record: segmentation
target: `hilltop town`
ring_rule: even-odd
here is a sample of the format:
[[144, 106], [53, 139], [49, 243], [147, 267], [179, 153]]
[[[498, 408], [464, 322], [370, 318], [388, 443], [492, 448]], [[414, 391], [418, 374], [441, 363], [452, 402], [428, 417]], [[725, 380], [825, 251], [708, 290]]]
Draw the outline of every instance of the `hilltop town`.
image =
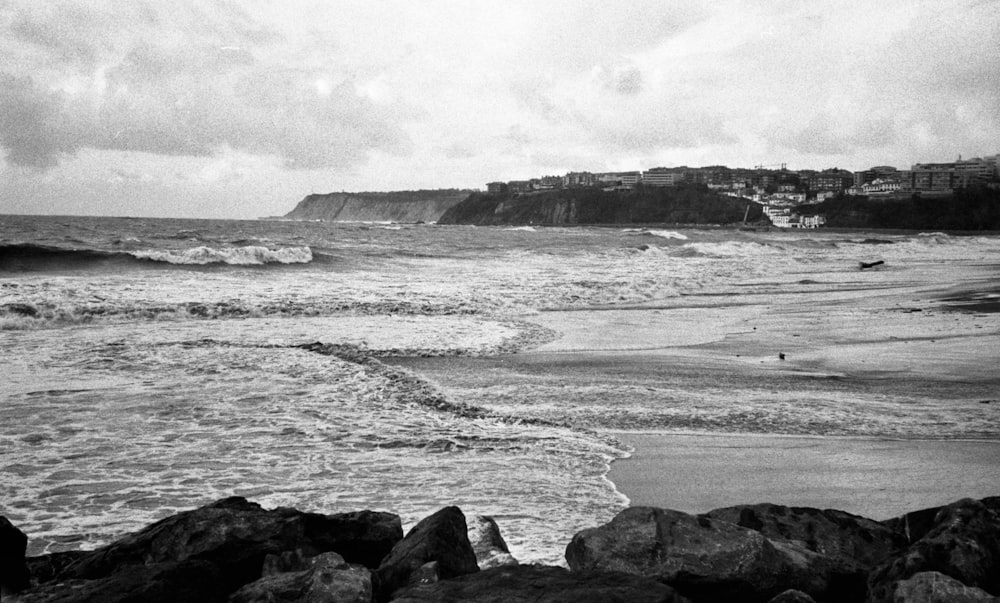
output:
[[725, 166], [691, 167], [658, 167], [647, 170], [603, 173], [571, 172], [561, 176], [545, 176], [531, 179], [487, 183], [487, 193], [495, 196], [516, 197], [566, 189], [600, 189], [606, 191], [630, 192], [639, 189], [679, 187], [690, 185], [702, 185], [722, 195], [751, 201], [759, 205], [774, 226], [785, 228], [817, 228], [825, 223], [825, 216], [811, 211], [799, 211], [802, 206], [813, 205], [832, 199], [847, 196], [886, 200], [911, 199], [917, 197], [942, 197], [954, 194], [956, 190], [979, 186], [1000, 190], [1000, 154], [944, 163], [916, 163], [907, 171], [891, 166], [876, 166], [856, 172], [835, 168], [823, 170], [789, 170], [785, 164], [756, 166], [752, 168], [730, 168]]

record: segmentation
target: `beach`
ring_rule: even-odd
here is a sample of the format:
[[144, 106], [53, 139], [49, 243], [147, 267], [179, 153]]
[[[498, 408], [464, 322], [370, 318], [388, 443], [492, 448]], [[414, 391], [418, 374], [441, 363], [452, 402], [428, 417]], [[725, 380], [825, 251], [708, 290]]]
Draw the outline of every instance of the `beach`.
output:
[[[910, 425], [909, 435], [921, 431], [910, 416], [899, 416], [875, 429], [886, 437], [781, 436], [731, 433], [714, 434], [619, 432], [614, 434], [635, 450], [632, 457], [614, 462], [609, 477], [634, 505], [657, 506], [698, 513], [725, 506], [760, 502], [836, 509], [883, 520], [914, 509], [945, 504], [959, 497], [995, 496], [1000, 479], [1000, 442], [974, 439], [990, 432], [987, 423], [1000, 417], [997, 322], [994, 292], [987, 272], [985, 280], [964, 283], [958, 292], [923, 286], [897, 289], [808, 294], [745, 299], [735, 308], [682, 308], [674, 312], [637, 311], [630, 318], [587, 316], [563, 327], [570, 335], [543, 348], [575, 353], [582, 349], [641, 351], [651, 356], [664, 355], [663, 362], [687, 364], [704, 361], [704, 373], [723, 372], [758, 378], [760, 366], [773, 374], [861, 380], [889, 394], [919, 384], [949, 391], [967, 419], [925, 435], [936, 439], [903, 439], [902, 425]], [[616, 323], [627, 328], [611, 340], [595, 335], [617, 331], [606, 327]], [[561, 317], [547, 316], [541, 323], [559, 330]], [[839, 431], [852, 432], [851, 417], [841, 417]]]
[[[631, 503], [697, 510], [756, 500], [841, 507], [885, 518], [902, 506], [910, 509], [983, 493], [976, 484], [999, 482], [994, 454], [967, 443], [1000, 441], [995, 367], [1000, 336], [995, 308], [1000, 240], [991, 236], [809, 232], [751, 233], [724, 229], [528, 228], [293, 222], [21, 217], [1, 223], [0, 356], [6, 379], [0, 383], [0, 468], [5, 486], [0, 512], [29, 534], [29, 555], [97, 547], [166, 516], [229, 496], [245, 496], [267, 508], [290, 507], [325, 513], [367, 509], [397, 512], [406, 527], [447, 505], [495, 518], [516, 559], [561, 565], [570, 535], [608, 521]], [[912, 464], [927, 472], [885, 485], [885, 500], [868, 489], [883, 476], [903, 475]], [[877, 269], [859, 270], [859, 261], [885, 260]]]
[[[550, 417], [570, 415], [585, 425], [596, 406], [621, 409], [616, 417], [601, 416], [601, 424], [618, 428], [604, 432], [634, 450], [630, 456], [613, 462], [608, 477], [633, 505], [657, 506], [698, 513], [729, 505], [763, 502], [838, 509], [882, 520], [913, 509], [945, 504], [957, 498], [994, 496], [1000, 483], [1000, 442], [996, 441], [1000, 408], [995, 266], [923, 266], [924, 274], [939, 271], [944, 287], [934, 285], [933, 274], [919, 282], [906, 282], [890, 271], [843, 271], [819, 281], [775, 280], [744, 284], [749, 292], [740, 296], [691, 295], [654, 305], [540, 312], [530, 320], [560, 334], [551, 342], [501, 361], [458, 362], [430, 372], [441, 384], [458, 383], [454, 394], [467, 396], [492, 382], [531, 381], [534, 392], [551, 391], [555, 400], [536, 397], [530, 413]], [[493, 406], [514, 410], [493, 399]]]

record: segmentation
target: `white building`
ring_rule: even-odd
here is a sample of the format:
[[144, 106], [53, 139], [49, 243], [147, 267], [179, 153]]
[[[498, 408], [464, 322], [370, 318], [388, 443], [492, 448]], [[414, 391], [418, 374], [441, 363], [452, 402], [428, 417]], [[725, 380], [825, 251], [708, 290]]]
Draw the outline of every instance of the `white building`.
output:
[[685, 179], [684, 172], [672, 171], [662, 168], [655, 168], [642, 173], [642, 182], [646, 185], [650, 186], [665, 187], [675, 186]]

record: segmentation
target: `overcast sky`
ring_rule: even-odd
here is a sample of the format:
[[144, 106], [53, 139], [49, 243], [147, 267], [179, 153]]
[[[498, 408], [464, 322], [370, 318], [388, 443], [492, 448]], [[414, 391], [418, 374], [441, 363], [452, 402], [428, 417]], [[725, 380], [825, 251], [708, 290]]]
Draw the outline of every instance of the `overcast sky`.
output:
[[637, 170], [660, 166], [788, 164], [791, 169], [838, 167], [854, 170], [884, 164], [905, 168], [918, 161], [945, 161], [1000, 152], [1000, 0], [761, 1], [629, 0], [378, 1], [266, 0], [0, 0], [0, 213], [253, 218], [286, 213], [311, 192], [483, 187], [488, 182], [578, 171]]

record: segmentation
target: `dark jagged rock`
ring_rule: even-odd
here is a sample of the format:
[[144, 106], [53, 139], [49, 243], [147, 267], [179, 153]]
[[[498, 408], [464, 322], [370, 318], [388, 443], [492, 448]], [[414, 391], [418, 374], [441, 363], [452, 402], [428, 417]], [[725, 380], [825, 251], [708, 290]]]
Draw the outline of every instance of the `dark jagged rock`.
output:
[[479, 571], [474, 552], [469, 541], [467, 524], [463, 513], [458, 507], [450, 506], [422, 520], [395, 546], [376, 571], [376, 598], [380, 601], [387, 601], [396, 590], [409, 584], [413, 573], [429, 562], [438, 562], [438, 576], [444, 580]]
[[1000, 515], [992, 507], [994, 502], [988, 499], [988, 503], [969, 499], [964, 499], [938, 509], [931, 521], [926, 520], [930, 510], [923, 511], [911, 520], [911, 544], [907, 549], [887, 560], [872, 571], [869, 577], [869, 602], [886, 602], [893, 601], [900, 583], [920, 572], [936, 571], [956, 579], [965, 585], [980, 588], [992, 595], [1000, 595]]
[[869, 569], [906, 545], [905, 541], [897, 531], [882, 523], [838, 510], [783, 506], [765, 503], [754, 505], [742, 505], [718, 509], [708, 512], [707, 516], [757, 531], [771, 539], [784, 539], [799, 542], [809, 550], [847, 562], [854, 561]]
[[374, 567], [402, 536], [400, 519], [396, 515], [366, 511], [331, 515], [309, 513], [283, 508], [268, 511], [242, 498], [233, 497], [190, 511], [171, 516], [121, 540], [84, 555], [61, 572], [60, 579], [99, 579], [127, 567], [197, 558], [219, 566], [225, 586], [231, 591], [260, 577], [266, 555], [300, 549], [306, 557], [330, 551], [337, 552], [350, 562]]
[[684, 603], [688, 601], [677, 594], [675, 590], [652, 579], [619, 572], [571, 572], [563, 568], [548, 566], [523, 565], [519, 566], [503, 566], [445, 581], [410, 588], [400, 593], [394, 603], [629, 603]]
[[893, 599], [894, 603], [995, 603], [1000, 602], [1000, 597], [996, 597], [978, 588], [968, 586], [955, 579], [938, 572], [920, 572], [905, 580], [899, 582]]
[[64, 551], [27, 558], [26, 562], [31, 578], [33, 584], [47, 583], [53, 580], [62, 573], [65, 568], [89, 554], [89, 551]]
[[508, 547], [500, 532], [498, 525], [492, 517], [476, 515], [468, 519], [468, 530], [470, 542], [476, 556], [477, 563], [480, 569], [488, 569], [505, 565], [518, 565], [517, 560], [511, 555]]
[[787, 541], [771, 541], [758, 532], [705, 516], [695, 516], [677, 511], [646, 507], [633, 507], [620, 512], [610, 523], [578, 533], [567, 547], [566, 558], [571, 569], [577, 571], [612, 570], [652, 577], [677, 589], [680, 593], [697, 601], [726, 601], [765, 602], [787, 589], [799, 589], [819, 599], [829, 601], [856, 601], [864, 597], [865, 571], [856, 564], [846, 564], [811, 551]]
[[791, 589], [781, 593], [769, 601], [768, 603], [816, 603], [814, 599], [806, 593], [798, 590]]
[[246, 585], [229, 597], [229, 603], [268, 603], [279, 601], [286, 603], [370, 603], [373, 595], [371, 573], [364, 566], [347, 564], [341, 556], [335, 553], [324, 553], [312, 559], [308, 570], [296, 572], [273, 574]]
[[800, 590], [790, 589], [792, 590], [787, 590], [766, 603], [816, 603], [816, 600]]
[[25, 559], [25, 555], [27, 544], [27, 536], [11, 523], [6, 517], [0, 516], [0, 594], [0, 598], [4, 595], [18, 592], [28, 587], [29, 583], [29, 574]]
[[279, 554], [269, 554], [265, 556], [261, 576], [265, 577], [284, 573], [304, 571], [310, 568], [311, 559], [305, 558], [300, 548], [294, 551], [285, 551]]
[[209, 562], [197, 560], [189, 560], [180, 562], [159, 563], [141, 566], [132, 566], [100, 579], [88, 580], [71, 580], [47, 584], [24, 592], [17, 598], [17, 603], [173, 603], [181, 601], [188, 603], [217, 603], [224, 601], [227, 593], [217, 566]]

